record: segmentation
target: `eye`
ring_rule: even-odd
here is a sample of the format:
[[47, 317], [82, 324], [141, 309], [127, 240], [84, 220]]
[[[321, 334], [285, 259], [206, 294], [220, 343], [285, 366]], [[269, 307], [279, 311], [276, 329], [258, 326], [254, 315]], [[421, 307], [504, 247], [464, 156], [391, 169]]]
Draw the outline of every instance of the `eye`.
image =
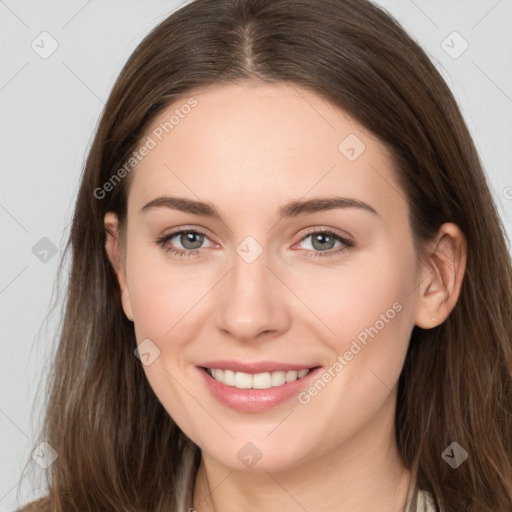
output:
[[303, 243], [310, 238], [310, 241], [304, 244], [307, 247], [302, 247], [308, 250], [308, 256], [313, 257], [327, 257], [335, 255], [345, 250], [355, 247], [355, 243], [331, 231], [325, 230], [317, 230], [309, 233], [301, 239], [300, 243]]
[[[193, 255], [195, 256], [202, 247], [204, 242], [209, 240], [207, 236], [199, 231], [182, 229], [169, 234], [162, 237], [157, 240], [157, 244], [163, 247], [166, 253], [171, 253], [180, 256], [188, 257]], [[209, 245], [213, 245], [211, 241]]]
[[[187, 257], [199, 255], [205, 241], [210, 243], [207, 247], [214, 245], [205, 234], [196, 230], [188, 229], [181, 229], [157, 239], [157, 244], [161, 246], [166, 252], [182, 257]], [[299, 245], [310, 239], [309, 243], [305, 243], [306, 253], [308, 257], [324, 257], [337, 255], [341, 252], [349, 249], [355, 247], [355, 243], [329, 230], [316, 230], [309, 233], [300, 240]]]

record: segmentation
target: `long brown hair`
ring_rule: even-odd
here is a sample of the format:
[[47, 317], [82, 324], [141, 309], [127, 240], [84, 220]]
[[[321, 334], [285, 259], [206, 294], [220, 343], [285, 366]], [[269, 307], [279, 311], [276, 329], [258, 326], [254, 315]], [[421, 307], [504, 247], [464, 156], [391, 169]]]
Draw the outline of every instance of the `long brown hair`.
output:
[[[65, 312], [49, 387], [46, 421], [40, 438], [57, 450], [58, 458], [47, 471], [49, 493], [34, 505], [34, 510], [69, 511], [183, 511], [192, 506], [191, 497], [201, 450], [181, 432], [155, 396], [133, 351], [136, 346], [133, 324], [123, 314], [117, 280], [105, 251], [104, 214], [111, 210], [125, 223], [128, 179], [123, 179], [100, 199], [97, 192], [126, 163], [150, 123], [166, 106], [207, 85], [257, 79], [270, 83], [284, 82], [311, 90], [355, 118], [389, 148], [403, 192], [409, 203], [411, 224], [419, 251], [444, 222], [455, 222], [466, 236], [468, 249], [467, 267], [459, 299], [447, 321], [432, 330], [414, 328], [399, 385], [396, 416], [396, 438], [405, 466], [417, 469], [416, 489], [428, 490], [445, 512], [510, 512], [512, 505], [512, 268], [503, 228], [487, 184], [479, 157], [452, 93], [424, 52], [389, 15], [366, 0], [195, 0], [168, 17], [147, 36], [130, 57], [107, 100], [83, 173], [67, 249], [73, 252]], [[467, 460], [455, 470], [440, 455], [454, 441], [469, 453]]]

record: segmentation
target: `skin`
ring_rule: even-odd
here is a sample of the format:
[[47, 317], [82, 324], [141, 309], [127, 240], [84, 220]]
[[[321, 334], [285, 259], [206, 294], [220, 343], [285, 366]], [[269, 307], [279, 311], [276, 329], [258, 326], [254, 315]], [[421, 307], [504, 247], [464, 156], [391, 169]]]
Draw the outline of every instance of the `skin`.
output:
[[[435, 240], [427, 245], [429, 257], [421, 261], [415, 251], [405, 196], [398, 185], [387, 149], [356, 121], [315, 94], [286, 84], [273, 85], [245, 82], [193, 91], [198, 105], [139, 163], [130, 178], [126, 238], [120, 240], [116, 215], [105, 215], [106, 249], [119, 280], [125, 314], [133, 321], [138, 343], [149, 337], [161, 353], [145, 370], [149, 382], [164, 407], [190, 439], [202, 449], [202, 460], [195, 486], [194, 507], [199, 511], [277, 511], [318, 510], [342, 512], [403, 511], [411, 475], [400, 459], [393, 432], [397, 385], [413, 327], [434, 328], [446, 319], [458, 299], [466, 261], [465, 237], [455, 224], [443, 223]], [[274, 361], [331, 367], [338, 354], [345, 354], [358, 334], [371, 326], [397, 301], [402, 308], [306, 406], [294, 397], [265, 413], [236, 412], [217, 401], [207, 390], [195, 367], [206, 360]], [[370, 204], [379, 215], [359, 208], [336, 208], [279, 220], [276, 209], [289, 201], [333, 195], [356, 199]], [[163, 207], [140, 211], [144, 205], [162, 194], [212, 202], [222, 215], [222, 221]], [[167, 253], [155, 240], [184, 226], [207, 234], [198, 253], [187, 258]], [[307, 257], [322, 251], [306, 230], [331, 230], [357, 245], [327, 257]], [[351, 162], [337, 148], [348, 134], [355, 134], [366, 146], [364, 153]], [[247, 263], [235, 250], [248, 235], [254, 238], [264, 251], [253, 263]], [[250, 441], [263, 455], [250, 469], [237, 458], [237, 452]], [[170, 106], [156, 119], [142, 140], [181, 105], [185, 100]], [[167, 245], [190, 251], [190, 246], [175, 236]], [[332, 253], [343, 244], [323, 246]]]

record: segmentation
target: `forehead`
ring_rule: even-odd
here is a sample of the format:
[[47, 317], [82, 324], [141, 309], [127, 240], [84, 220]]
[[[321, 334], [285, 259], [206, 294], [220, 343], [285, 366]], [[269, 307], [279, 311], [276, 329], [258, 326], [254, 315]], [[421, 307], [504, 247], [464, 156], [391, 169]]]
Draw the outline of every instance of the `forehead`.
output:
[[246, 83], [217, 86], [195, 91], [171, 104], [155, 118], [139, 142], [150, 147], [132, 172], [129, 199], [134, 206], [139, 206], [158, 195], [168, 194], [202, 198], [221, 205], [226, 203], [254, 209], [270, 201], [283, 202], [308, 195], [340, 194], [369, 202], [379, 210], [407, 208], [395, 177], [391, 158], [385, 146], [346, 113], [312, 92], [287, 84], [250, 84]]

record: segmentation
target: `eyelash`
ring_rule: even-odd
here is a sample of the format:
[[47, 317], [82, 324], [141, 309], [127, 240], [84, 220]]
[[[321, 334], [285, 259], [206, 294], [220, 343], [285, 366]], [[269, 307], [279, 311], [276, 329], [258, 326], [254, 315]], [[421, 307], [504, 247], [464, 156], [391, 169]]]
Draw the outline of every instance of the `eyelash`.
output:
[[[311, 258], [326, 257], [332, 257], [339, 254], [344, 251], [352, 249], [356, 246], [355, 243], [329, 230], [311, 230], [304, 235], [299, 242], [302, 242], [311, 235], [320, 234], [328, 235], [336, 240], [341, 242], [344, 246], [337, 249], [333, 249], [322, 251], [315, 251], [307, 250], [306, 255]], [[163, 248], [166, 254], [172, 254], [181, 257], [194, 257], [198, 255], [200, 249], [183, 250], [170, 246], [166, 246], [167, 242], [178, 235], [191, 233], [201, 235], [207, 238], [207, 235], [197, 230], [187, 229], [183, 229], [171, 233], [160, 238], [155, 242]]]

